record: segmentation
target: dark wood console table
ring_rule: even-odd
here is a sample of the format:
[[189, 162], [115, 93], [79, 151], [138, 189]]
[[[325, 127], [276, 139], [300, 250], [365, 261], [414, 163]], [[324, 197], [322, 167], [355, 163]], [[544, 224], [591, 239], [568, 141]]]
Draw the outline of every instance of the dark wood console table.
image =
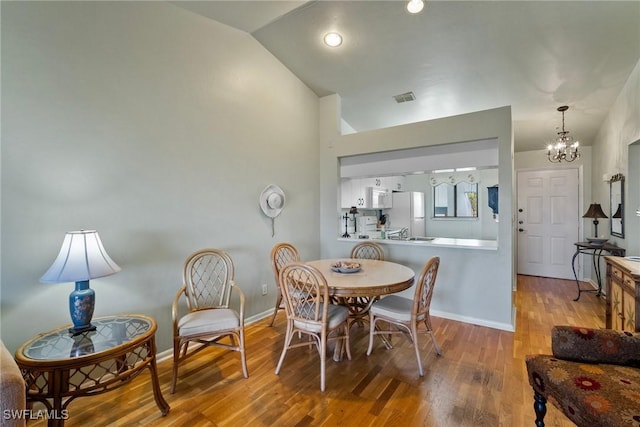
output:
[[[572, 267], [578, 290], [578, 295], [573, 301], [578, 301], [582, 292], [595, 292], [597, 296], [602, 295], [602, 286], [600, 264], [600, 260], [603, 251], [607, 252], [609, 255], [624, 257], [625, 255], [625, 249], [609, 243], [605, 243], [601, 245], [597, 245], [587, 242], [575, 242], [576, 250], [572, 259]], [[579, 254], [584, 254], [592, 257], [594, 270], [596, 274], [598, 289], [582, 289], [578, 280], [575, 265], [575, 260]]]

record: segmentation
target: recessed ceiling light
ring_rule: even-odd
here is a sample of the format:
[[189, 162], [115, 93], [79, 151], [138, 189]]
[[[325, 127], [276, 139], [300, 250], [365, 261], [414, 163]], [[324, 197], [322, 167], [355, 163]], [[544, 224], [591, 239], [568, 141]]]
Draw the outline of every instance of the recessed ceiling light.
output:
[[342, 36], [338, 33], [336, 32], [330, 32], [325, 35], [323, 39], [325, 44], [331, 47], [337, 47], [341, 45], [343, 40]]
[[424, 5], [424, 4], [423, 0], [410, 0], [407, 5], [406, 7], [407, 11], [413, 14], [419, 13], [423, 9]]

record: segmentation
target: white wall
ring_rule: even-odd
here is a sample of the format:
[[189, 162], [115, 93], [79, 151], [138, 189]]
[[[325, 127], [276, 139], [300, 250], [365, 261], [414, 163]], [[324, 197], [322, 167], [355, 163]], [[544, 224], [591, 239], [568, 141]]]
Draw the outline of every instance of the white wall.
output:
[[625, 228], [625, 238], [627, 235], [627, 255], [640, 256], [640, 184], [640, 154], [640, 139], [633, 144], [629, 146], [629, 166], [626, 184], [627, 189], [625, 203], [626, 207]]
[[479, 178], [478, 185], [478, 218], [470, 219], [433, 218], [433, 188], [429, 181], [431, 175], [427, 174], [417, 175], [409, 175], [405, 177], [405, 187], [407, 191], [420, 191], [425, 193], [426, 235], [433, 237], [444, 237], [489, 240], [496, 240], [498, 236], [498, 223], [493, 217], [493, 212], [488, 205], [488, 187], [498, 184], [498, 169], [477, 170], [476, 174]]
[[514, 330], [512, 291], [515, 280], [513, 250], [513, 134], [510, 108], [506, 107], [474, 113], [347, 135], [340, 135], [340, 99], [338, 95], [332, 95], [320, 99], [320, 140], [321, 252], [323, 257], [344, 257], [349, 253], [352, 243], [337, 241], [340, 210], [336, 191], [339, 180], [339, 157], [425, 146], [496, 138], [498, 142], [500, 201], [501, 220], [498, 226], [498, 250], [494, 251], [389, 245], [388, 259], [410, 266], [417, 273], [431, 256], [441, 256], [441, 263], [437, 286], [432, 303], [433, 313], [440, 316], [501, 329]]
[[[606, 200], [601, 201], [592, 199], [591, 194], [591, 179], [592, 147], [588, 146], [580, 146], [580, 157], [572, 162], [566, 163], [552, 163], [548, 160], [545, 147], [541, 146], [540, 150], [523, 152], [516, 152], [514, 159], [516, 183], [516, 191], [517, 189], [517, 180], [519, 171], [528, 171], [554, 169], [577, 169], [578, 173], [580, 190], [579, 199], [579, 209], [580, 215], [585, 212], [591, 203], [601, 203], [603, 207], [608, 205]], [[587, 280], [592, 274], [592, 258], [587, 255], [581, 255], [576, 261], [576, 270], [579, 280]], [[585, 237], [585, 230], [591, 230], [593, 226], [591, 219], [583, 219], [579, 223], [579, 240], [583, 241]], [[515, 247], [517, 256], [517, 244]], [[593, 282], [596, 283], [595, 276]], [[601, 220], [602, 223], [606, 220]]]
[[[515, 153], [515, 166], [517, 170], [528, 169], [540, 169], [556, 167], [578, 167], [582, 173], [581, 212], [585, 212], [589, 203], [600, 203], [609, 215], [609, 183], [603, 179], [604, 174], [609, 177], [617, 173], [625, 174], [625, 238], [609, 236], [610, 241], [626, 249], [628, 255], [640, 255], [640, 218], [634, 213], [640, 206], [640, 60], [635, 67], [601, 127], [591, 147], [581, 147], [582, 157], [573, 163], [560, 166], [549, 163], [546, 159], [543, 146], [540, 151]], [[591, 272], [590, 259], [583, 258], [582, 263], [587, 276], [595, 283], [595, 273]], [[600, 230], [610, 231], [609, 219], [602, 219], [599, 224]], [[591, 220], [582, 221], [581, 238], [591, 225]]]
[[[630, 203], [625, 203], [625, 238], [611, 237], [610, 240], [627, 249], [629, 255], [640, 255], [640, 217], [635, 215], [635, 210], [640, 207], [636, 205], [640, 200], [640, 181], [637, 170], [630, 170], [629, 165], [637, 167], [640, 163], [636, 158], [639, 154], [636, 147], [628, 147], [640, 140], [640, 60], [632, 72], [599, 131], [593, 145], [592, 193], [594, 200], [600, 200], [605, 201], [608, 207], [609, 193], [609, 185], [601, 180], [604, 174], [612, 175], [618, 173], [624, 174], [627, 178], [625, 184], [625, 200], [630, 200]], [[610, 230], [608, 220], [603, 220], [602, 225], [606, 230]], [[635, 158], [629, 159], [629, 153], [630, 149]]]
[[[1, 337], [12, 350], [35, 333], [69, 322], [67, 300], [74, 284], [44, 285], [37, 280], [55, 259], [66, 230], [97, 228], [110, 255], [123, 269], [116, 275], [91, 281], [96, 293], [96, 316], [132, 312], [154, 315], [160, 325], [157, 334], [159, 351], [171, 347], [170, 303], [181, 283], [182, 264], [189, 253], [206, 246], [226, 249], [235, 261], [237, 281], [247, 295], [247, 317], [272, 309], [276, 295], [268, 251], [278, 241], [292, 241], [306, 260], [319, 257], [319, 218], [317, 97], [251, 36], [164, 2], [2, 2], [2, 98]], [[287, 205], [276, 221], [276, 236], [271, 236], [271, 221], [263, 216], [258, 204], [259, 193], [271, 182], [280, 185], [287, 195]], [[259, 284], [268, 282], [271, 294], [262, 297]]]

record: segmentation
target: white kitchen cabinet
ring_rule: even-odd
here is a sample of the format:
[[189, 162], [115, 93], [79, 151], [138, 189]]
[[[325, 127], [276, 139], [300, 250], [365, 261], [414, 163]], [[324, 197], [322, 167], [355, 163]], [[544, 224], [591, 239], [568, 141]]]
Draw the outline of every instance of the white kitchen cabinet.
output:
[[382, 186], [390, 191], [404, 191], [404, 180], [405, 180], [404, 176], [390, 176], [382, 178]]
[[369, 178], [360, 178], [356, 179], [352, 179], [352, 185], [351, 187], [353, 204], [350, 206], [355, 206], [358, 208], [364, 208], [366, 203], [367, 192], [367, 188], [371, 182]]
[[[364, 178], [344, 179], [341, 180], [341, 208], [346, 209], [354, 206], [360, 209], [376, 209], [389, 207], [391, 198], [380, 197], [380, 191], [385, 191], [388, 189], [382, 186], [383, 182], [383, 178]], [[384, 200], [385, 206], [380, 205]], [[378, 191], [371, 191], [373, 189]]]
[[385, 178], [383, 177], [380, 177], [376, 178], [369, 178], [365, 180], [368, 181], [368, 186], [370, 186], [376, 188], [387, 188], [385, 184]]
[[366, 195], [366, 186], [370, 185], [368, 179], [355, 178], [351, 179], [341, 179], [341, 208], [346, 209], [355, 206], [358, 208], [364, 208]]

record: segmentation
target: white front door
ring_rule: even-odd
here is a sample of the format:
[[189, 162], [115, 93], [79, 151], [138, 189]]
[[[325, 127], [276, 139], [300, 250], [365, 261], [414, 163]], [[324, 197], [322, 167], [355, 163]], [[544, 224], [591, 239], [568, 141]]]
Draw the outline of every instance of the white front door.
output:
[[568, 279], [574, 279], [571, 262], [576, 249], [574, 244], [579, 238], [579, 182], [578, 169], [547, 169], [536, 171], [519, 171], [517, 177], [518, 205], [517, 209], [518, 249], [518, 274]]

